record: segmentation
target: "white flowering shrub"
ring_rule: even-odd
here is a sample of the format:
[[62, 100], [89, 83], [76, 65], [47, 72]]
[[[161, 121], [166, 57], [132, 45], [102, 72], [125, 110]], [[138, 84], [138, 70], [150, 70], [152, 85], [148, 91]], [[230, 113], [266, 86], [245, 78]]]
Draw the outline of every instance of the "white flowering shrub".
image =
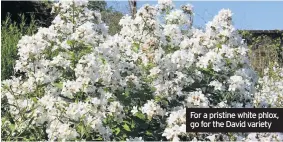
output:
[[[254, 107], [263, 108], [283, 108], [283, 68], [279, 66], [277, 62], [270, 64], [270, 67], [265, 69], [264, 72], [264, 76], [259, 79], [259, 83], [257, 87], [257, 91], [254, 96]], [[237, 140], [256, 141], [283, 141], [283, 133], [249, 133], [246, 138], [239, 139]]]
[[271, 64], [270, 67], [265, 69], [264, 71], [264, 75], [263, 77], [259, 79], [259, 83], [258, 90], [255, 96], [254, 103], [256, 107], [266, 107], [279, 108], [283, 108], [283, 68], [280, 68], [277, 62], [273, 64]]
[[234, 134], [186, 133], [185, 107], [204, 107], [208, 108], [227, 107], [255, 107], [254, 93], [258, 93], [257, 99], [261, 100], [260, 96], [265, 96], [263, 92], [256, 92], [257, 75], [252, 69], [247, 56], [248, 48], [233, 26], [231, 18], [232, 14], [230, 10], [221, 10], [212, 21], [207, 23], [205, 30], [196, 29], [192, 27], [192, 19], [193, 13], [191, 5], [184, 6], [179, 10], [174, 10], [171, 1], [160, 1], [157, 6], [144, 5], [137, 13], [135, 17], [125, 16], [119, 21], [122, 28], [121, 32], [113, 36], [107, 35], [107, 27], [101, 20], [100, 13], [86, 9], [87, 1], [63, 1], [55, 4], [53, 11], [59, 13], [49, 28], [40, 28], [36, 34], [31, 36], [25, 36], [18, 42], [19, 58], [16, 63], [15, 70], [23, 72], [23, 76], [16, 77], [2, 82], [2, 131], [1, 136], [6, 140], [124, 140], [129, 141], [152, 140], [234, 140], [247, 139], [247, 134]]

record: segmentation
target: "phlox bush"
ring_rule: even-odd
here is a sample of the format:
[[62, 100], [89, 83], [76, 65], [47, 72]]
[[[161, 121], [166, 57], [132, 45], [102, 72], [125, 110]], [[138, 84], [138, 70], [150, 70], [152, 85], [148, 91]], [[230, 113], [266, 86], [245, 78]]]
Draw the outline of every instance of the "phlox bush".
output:
[[[19, 58], [16, 62], [15, 70], [23, 72], [25, 76], [17, 77], [2, 82], [2, 137], [6, 140], [123, 140], [131, 141], [150, 140], [171, 140], [175, 141], [184, 140], [249, 140], [258, 134], [232, 133], [220, 133], [216, 134], [204, 133], [186, 133], [185, 107], [225, 108], [262, 106], [255, 102], [263, 101], [272, 84], [272, 80], [258, 89], [264, 91], [256, 91], [258, 78], [256, 74], [251, 67], [247, 54], [248, 48], [232, 24], [232, 14], [230, 10], [221, 10], [203, 30], [192, 27], [193, 9], [191, 5], [182, 6], [181, 10], [175, 9], [171, 1], [159, 1], [157, 6], [144, 5], [136, 14], [135, 18], [125, 15], [119, 23], [122, 27], [121, 32], [113, 36], [109, 35], [107, 31], [108, 27], [101, 20], [101, 16], [99, 12], [87, 10], [87, 1], [62, 1], [54, 5], [53, 11], [58, 14], [49, 28], [39, 28], [37, 33], [31, 36], [25, 36], [18, 42]], [[263, 138], [279, 138], [280, 134], [265, 134]], [[281, 88], [277, 96], [280, 97]]]
[[255, 95], [254, 103], [256, 107], [263, 107], [282, 108], [283, 106], [283, 68], [280, 68], [278, 64], [276, 63], [274, 63], [270, 65], [270, 67], [265, 69], [264, 71], [264, 75], [263, 77], [259, 79], [259, 83], [258, 90]]
[[[257, 91], [254, 95], [254, 107], [261, 108], [282, 108], [283, 106], [283, 68], [279, 66], [277, 62], [270, 64], [270, 67], [265, 69], [264, 72], [264, 76], [260, 78], [258, 84], [257, 89]], [[281, 133], [249, 133], [245, 139], [245, 140], [250, 141], [283, 141], [283, 134]]]

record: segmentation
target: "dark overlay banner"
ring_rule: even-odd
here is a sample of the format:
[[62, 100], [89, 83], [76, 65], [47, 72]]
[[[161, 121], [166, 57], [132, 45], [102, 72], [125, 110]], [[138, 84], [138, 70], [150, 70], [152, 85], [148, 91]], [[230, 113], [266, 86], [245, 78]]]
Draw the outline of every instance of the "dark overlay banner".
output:
[[283, 108], [186, 108], [186, 128], [187, 132], [283, 132]]

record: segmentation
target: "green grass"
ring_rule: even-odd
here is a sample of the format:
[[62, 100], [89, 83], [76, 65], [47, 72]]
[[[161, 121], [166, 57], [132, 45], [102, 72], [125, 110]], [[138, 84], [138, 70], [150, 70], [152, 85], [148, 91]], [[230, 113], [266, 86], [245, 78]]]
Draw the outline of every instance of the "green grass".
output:
[[15, 61], [18, 57], [17, 56], [17, 44], [23, 35], [30, 35], [34, 33], [36, 31], [37, 27], [33, 16], [30, 17], [32, 18], [31, 23], [27, 24], [26, 23], [26, 19], [23, 15], [19, 15], [19, 18], [21, 18], [21, 23], [16, 23], [11, 21], [10, 15], [8, 15], [4, 21], [1, 21], [1, 80], [9, 79], [11, 76], [15, 74], [14, 69], [13, 69], [15, 65]]

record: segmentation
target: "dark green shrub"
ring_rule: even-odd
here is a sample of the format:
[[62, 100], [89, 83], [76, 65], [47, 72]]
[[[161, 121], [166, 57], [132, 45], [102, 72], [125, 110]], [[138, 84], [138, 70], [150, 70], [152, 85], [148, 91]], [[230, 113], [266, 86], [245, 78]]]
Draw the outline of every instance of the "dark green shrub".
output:
[[34, 18], [34, 16], [31, 16], [31, 21], [29, 25], [26, 24], [26, 20], [27, 18], [23, 15], [19, 15], [22, 22], [18, 23], [14, 22], [11, 21], [11, 17], [12, 16], [8, 15], [5, 20], [1, 22], [1, 80], [7, 79], [11, 76], [15, 74], [14, 69], [15, 61], [17, 58], [17, 44], [23, 35], [29, 35], [33, 34], [36, 30], [37, 29], [36, 24]]

